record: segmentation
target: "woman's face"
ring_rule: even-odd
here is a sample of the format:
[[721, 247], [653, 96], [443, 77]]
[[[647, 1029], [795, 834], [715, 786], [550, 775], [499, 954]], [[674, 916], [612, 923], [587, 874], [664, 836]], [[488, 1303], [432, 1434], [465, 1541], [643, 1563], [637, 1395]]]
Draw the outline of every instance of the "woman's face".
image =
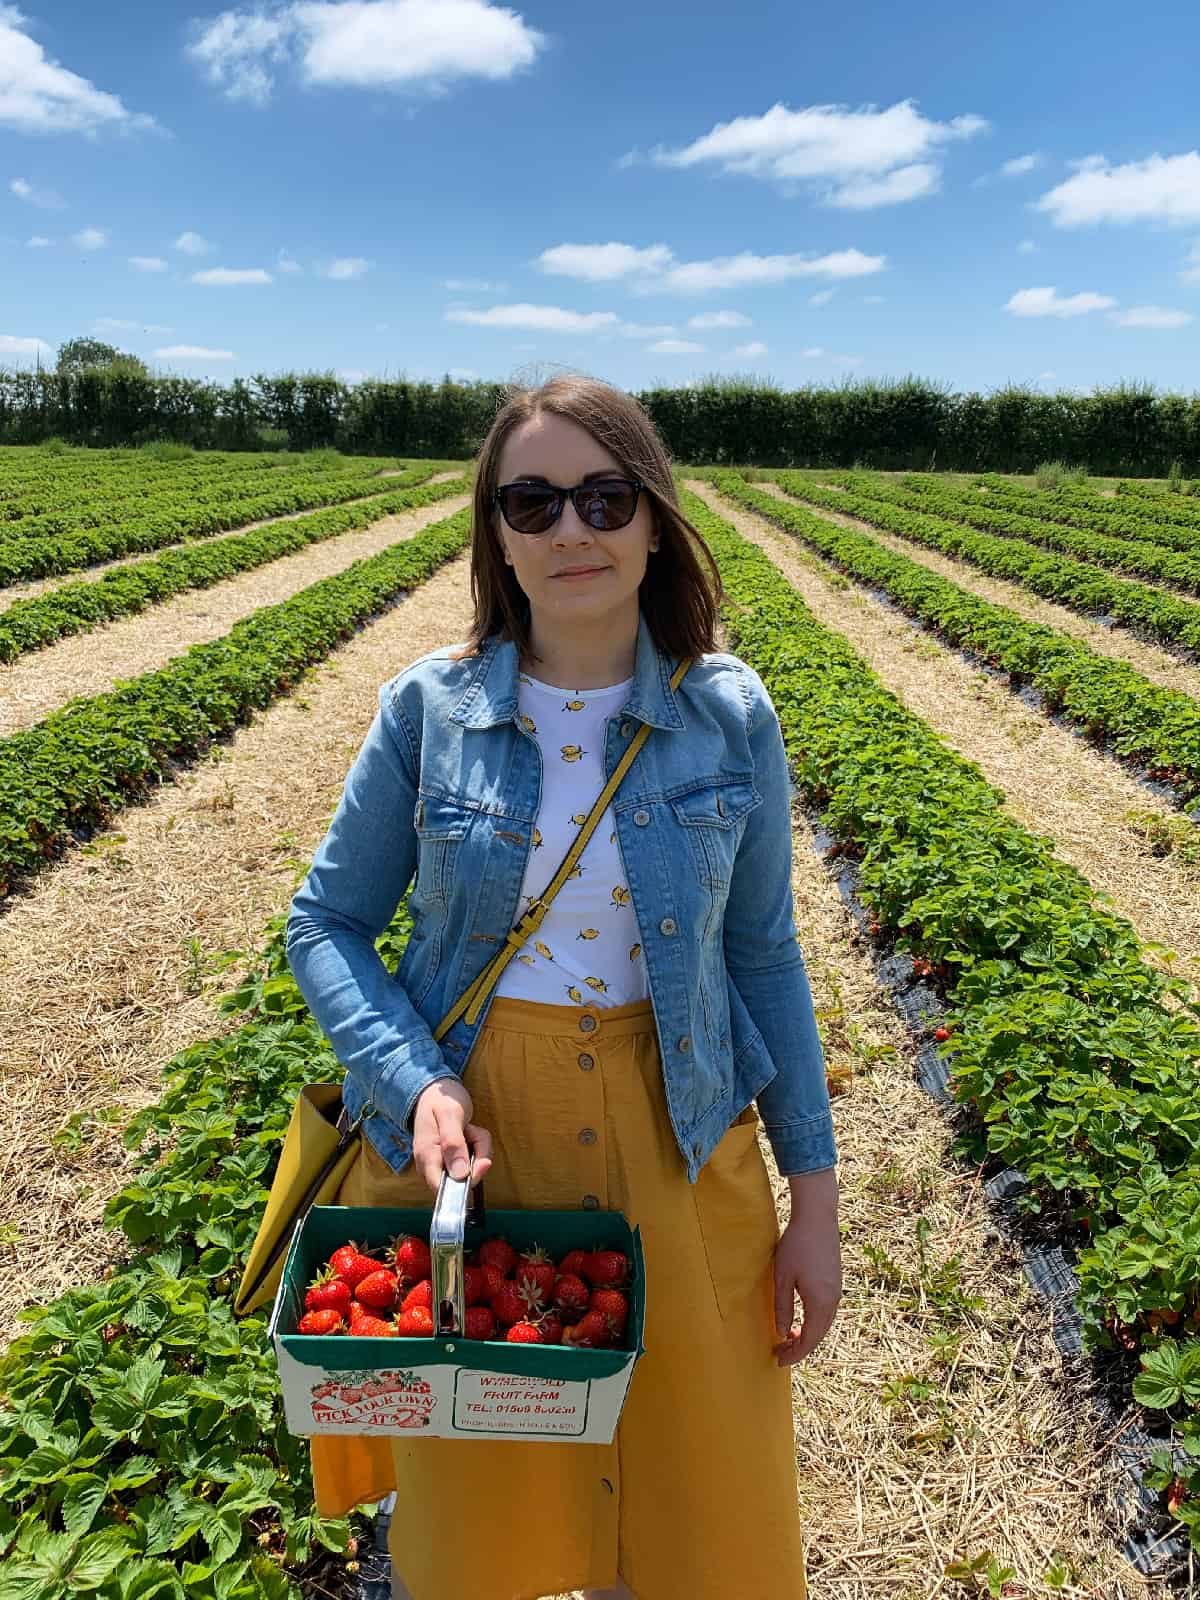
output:
[[[642, 490], [632, 522], [612, 532], [595, 529], [581, 519], [569, 497], [558, 520], [544, 534], [528, 535], [511, 529], [497, 508], [495, 515], [498, 533], [505, 555], [530, 603], [531, 617], [555, 628], [565, 624], [597, 621], [636, 603], [649, 552], [658, 548], [659, 539], [648, 491]], [[500, 454], [498, 483], [503, 484], [522, 479], [540, 479], [560, 487], [573, 487], [596, 472], [628, 477], [615, 458], [583, 428], [569, 419], [544, 413], [519, 426], [507, 438]], [[594, 575], [575, 579], [556, 576], [566, 568], [598, 568]]]

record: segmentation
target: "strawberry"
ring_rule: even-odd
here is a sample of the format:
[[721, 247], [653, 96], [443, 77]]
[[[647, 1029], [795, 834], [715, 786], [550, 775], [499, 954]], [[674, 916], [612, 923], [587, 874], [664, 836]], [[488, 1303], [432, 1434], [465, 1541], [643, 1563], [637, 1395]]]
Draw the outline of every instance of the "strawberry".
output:
[[590, 1293], [589, 1310], [599, 1311], [611, 1325], [614, 1339], [624, 1333], [627, 1321], [629, 1308], [626, 1296], [620, 1290], [605, 1288], [597, 1288]]
[[401, 1304], [401, 1310], [406, 1311], [419, 1307], [432, 1309], [432, 1289], [431, 1280], [423, 1279], [408, 1291]]
[[351, 1336], [370, 1337], [396, 1337], [398, 1330], [395, 1320], [384, 1320], [367, 1312], [351, 1321], [350, 1332]]
[[345, 1321], [337, 1309], [331, 1307], [323, 1309], [309, 1310], [299, 1321], [298, 1330], [301, 1334], [312, 1335], [330, 1335], [345, 1331]]
[[432, 1263], [428, 1244], [416, 1236], [402, 1235], [394, 1242], [395, 1271], [404, 1283], [414, 1283], [431, 1276]]
[[305, 1310], [311, 1312], [332, 1309], [344, 1317], [348, 1315], [353, 1296], [351, 1286], [343, 1279], [335, 1275], [332, 1268], [327, 1267], [314, 1281], [307, 1291], [305, 1299]]
[[588, 1307], [590, 1292], [588, 1286], [581, 1277], [573, 1274], [563, 1274], [556, 1279], [553, 1290], [553, 1304], [564, 1312], [581, 1312]]
[[590, 1310], [574, 1325], [563, 1329], [563, 1342], [570, 1345], [587, 1348], [596, 1348], [608, 1345], [612, 1342], [611, 1329], [607, 1318], [599, 1311]]
[[354, 1289], [361, 1280], [381, 1267], [383, 1263], [363, 1252], [357, 1244], [351, 1242], [335, 1250], [330, 1259], [330, 1265], [336, 1275]]
[[483, 1305], [473, 1305], [467, 1308], [465, 1315], [465, 1336], [472, 1339], [491, 1339], [495, 1332], [495, 1319], [489, 1306]]
[[547, 1344], [561, 1344], [563, 1340], [563, 1324], [561, 1318], [555, 1313], [551, 1311], [543, 1314], [538, 1321], [538, 1325], [541, 1331], [543, 1342]]
[[480, 1266], [493, 1266], [499, 1269], [502, 1276], [506, 1277], [511, 1273], [517, 1262], [517, 1252], [505, 1239], [498, 1237], [485, 1241], [478, 1249], [478, 1258]]
[[951, 1037], [950, 1030], [943, 1026], [939, 1026], [935, 1031], [934, 1037], [937, 1042], [944, 1042]]
[[483, 1291], [480, 1297], [481, 1303], [489, 1304], [507, 1281], [504, 1274], [495, 1264], [483, 1263], [478, 1269], [482, 1276], [483, 1284]]
[[539, 1307], [537, 1292], [531, 1285], [522, 1285], [506, 1281], [490, 1305], [496, 1320], [501, 1326], [508, 1327], [533, 1315]]
[[428, 1307], [415, 1306], [407, 1310], [401, 1311], [396, 1320], [396, 1331], [402, 1336], [411, 1337], [432, 1335], [434, 1328], [432, 1313]]
[[560, 1275], [573, 1275], [582, 1276], [584, 1263], [587, 1257], [587, 1252], [581, 1249], [574, 1249], [561, 1259], [558, 1265], [558, 1271]]
[[552, 1294], [557, 1273], [548, 1253], [535, 1244], [531, 1249], [521, 1252], [514, 1275], [517, 1286], [531, 1285], [536, 1291], [539, 1302], [543, 1305], [548, 1303]]
[[545, 1342], [541, 1331], [537, 1324], [523, 1320], [512, 1325], [508, 1330], [506, 1338], [507, 1342], [534, 1344], [541, 1344]]
[[584, 1268], [584, 1276], [593, 1287], [617, 1288], [628, 1282], [630, 1274], [630, 1264], [628, 1258], [620, 1251], [602, 1250], [588, 1254]]
[[464, 1300], [466, 1306], [474, 1306], [483, 1303], [488, 1299], [487, 1284], [483, 1269], [476, 1266], [465, 1266], [464, 1271]]
[[394, 1306], [398, 1287], [396, 1275], [385, 1268], [380, 1268], [361, 1279], [353, 1294], [359, 1302], [372, 1310], [380, 1311], [391, 1310]]

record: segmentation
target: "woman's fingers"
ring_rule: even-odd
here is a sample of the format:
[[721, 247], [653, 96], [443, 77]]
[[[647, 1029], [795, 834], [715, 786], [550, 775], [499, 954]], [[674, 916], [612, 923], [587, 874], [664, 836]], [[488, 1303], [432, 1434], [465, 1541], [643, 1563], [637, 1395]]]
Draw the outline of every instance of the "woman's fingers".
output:
[[474, 1165], [472, 1175], [472, 1188], [486, 1175], [492, 1164], [493, 1142], [491, 1133], [486, 1129], [469, 1122], [465, 1129], [466, 1137], [474, 1155]]
[[466, 1179], [469, 1169], [469, 1155], [465, 1132], [466, 1118], [463, 1106], [456, 1101], [448, 1098], [435, 1110], [442, 1163], [446, 1171], [456, 1180]]

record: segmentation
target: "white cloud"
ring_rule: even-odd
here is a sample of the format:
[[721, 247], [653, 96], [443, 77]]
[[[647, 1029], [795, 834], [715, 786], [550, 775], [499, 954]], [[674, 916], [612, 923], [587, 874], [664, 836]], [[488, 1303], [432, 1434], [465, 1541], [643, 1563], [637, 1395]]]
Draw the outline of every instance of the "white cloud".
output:
[[184, 344], [179, 344], [156, 349], [153, 353], [155, 358], [162, 359], [209, 361], [228, 361], [234, 359], [234, 353], [231, 351]]
[[585, 333], [612, 327], [620, 321], [615, 312], [578, 313], [564, 308], [526, 303], [495, 306], [481, 312], [467, 308], [450, 308], [445, 314], [445, 320], [479, 326], [510, 328], [526, 328], [559, 333]]
[[239, 269], [213, 268], [199, 271], [191, 274], [191, 281], [198, 284], [222, 286], [256, 284], [268, 284], [274, 281], [270, 273], [262, 269]]
[[198, 233], [193, 231], [183, 231], [174, 242], [174, 248], [182, 253], [193, 256], [201, 256], [210, 252], [212, 248], [211, 243]]
[[1153, 305], [1143, 305], [1110, 314], [1109, 320], [1117, 326], [1148, 329], [1175, 329], [1186, 325], [1194, 319], [1192, 313], [1185, 310], [1166, 308]]
[[1028, 238], [1020, 240], [1016, 248], [1018, 253], [1025, 255], [1035, 253], [1037, 248], [1036, 243], [1031, 239]]
[[1143, 160], [1112, 166], [1101, 156], [1092, 156], [1079, 163], [1073, 176], [1041, 196], [1035, 208], [1050, 215], [1056, 226], [1066, 227], [1108, 222], [1160, 221], [1170, 224], [1194, 224], [1200, 220], [1200, 152], [1194, 151], [1166, 158], [1156, 153]]
[[166, 271], [168, 267], [167, 261], [160, 257], [130, 256], [128, 260], [130, 265], [139, 272], [154, 273]]
[[352, 280], [363, 276], [369, 269], [369, 262], [362, 258], [337, 258], [322, 270], [322, 275], [336, 281]]
[[623, 322], [616, 331], [623, 337], [636, 338], [658, 338], [674, 336], [678, 330], [673, 324], [643, 324], [631, 322]]
[[106, 247], [109, 241], [106, 231], [95, 227], [88, 227], [72, 235], [72, 242], [79, 248], [85, 250], [96, 250]]
[[507, 288], [507, 283], [480, 279], [456, 279], [445, 279], [442, 286], [450, 292], [481, 293], [501, 293]]
[[303, 268], [286, 250], [281, 249], [277, 256], [276, 268], [279, 272], [287, 274], [296, 274], [302, 272]]
[[855, 249], [847, 249], [812, 258], [799, 254], [761, 256], [745, 251], [736, 256], [678, 264], [670, 268], [657, 283], [666, 288], [689, 292], [733, 288], [779, 282], [810, 276], [840, 279], [869, 275], [884, 269], [886, 256], [869, 256]]
[[38, 338], [0, 334], [0, 358], [7, 355], [22, 356], [51, 355], [51, 347], [44, 341]]
[[828, 288], [815, 293], [808, 298], [808, 305], [815, 307], [819, 307], [829, 303], [837, 292], [836, 288]]
[[51, 243], [50, 239], [44, 236], [34, 235], [27, 240], [27, 248], [42, 248], [49, 247]]
[[658, 273], [672, 261], [673, 253], [666, 245], [658, 244], [643, 248], [613, 241], [603, 244], [563, 244], [543, 251], [533, 263], [546, 273], [563, 275], [587, 281], [610, 281], [638, 274]]
[[941, 171], [934, 158], [947, 143], [969, 138], [986, 130], [988, 123], [978, 116], [966, 115], [941, 123], [924, 118], [910, 99], [881, 110], [871, 104], [854, 110], [844, 105], [816, 105], [793, 111], [779, 102], [760, 116], [743, 116], [714, 126], [709, 132], [678, 150], [656, 148], [651, 156], [658, 165], [681, 168], [714, 163], [720, 170], [785, 183], [804, 181], [814, 187], [824, 203], [859, 208], [905, 202], [934, 191]]
[[858, 179], [842, 185], [833, 194], [827, 203], [846, 209], [870, 209], [892, 204], [902, 203], [938, 192], [940, 188], [941, 169], [933, 163], [918, 163], [895, 169], [880, 177]]
[[44, 209], [62, 209], [65, 205], [62, 197], [52, 190], [38, 188], [23, 178], [13, 178], [9, 186], [11, 193], [37, 207]]
[[763, 341], [754, 341], [734, 347], [732, 354], [738, 357], [751, 358], [765, 355], [768, 351], [768, 346]]
[[688, 319], [688, 327], [695, 330], [702, 330], [751, 326], [751, 319], [743, 314], [733, 310], [724, 310], [696, 314]]
[[77, 133], [94, 136], [99, 129], [142, 130], [155, 127], [152, 117], [131, 113], [116, 96], [97, 89], [91, 82], [47, 57], [42, 46], [29, 36], [29, 22], [15, 6], [0, 3], [0, 124], [28, 134]]
[[1070, 296], [1060, 296], [1055, 287], [1037, 287], [1016, 291], [1003, 308], [1016, 315], [1025, 317], [1050, 316], [1069, 318], [1114, 307], [1117, 303], [1112, 297], [1092, 292], [1080, 292]]
[[658, 341], [648, 347], [652, 353], [673, 354], [694, 354], [703, 353], [705, 345], [696, 342], [680, 339], [671, 339], [667, 338]]
[[824, 357], [827, 353], [823, 347], [806, 347], [801, 352], [802, 357], [808, 359], [818, 359]]
[[1185, 260], [1183, 268], [1180, 273], [1180, 280], [1187, 284], [1200, 284], [1200, 241], [1192, 246]]
[[1000, 169], [1000, 174], [1005, 177], [1018, 177], [1029, 173], [1042, 164], [1042, 155], [1038, 152], [1032, 152], [1009, 160], [1003, 163]]
[[245, 9], [229, 9], [213, 19], [195, 23], [187, 53], [228, 98], [264, 106], [272, 95], [276, 69], [294, 61], [305, 84], [396, 89], [421, 88], [442, 95], [451, 81], [464, 78], [503, 80], [532, 65], [547, 42], [546, 35], [528, 26], [516, 11], [481, 0], [293, 0], [270, 15]]

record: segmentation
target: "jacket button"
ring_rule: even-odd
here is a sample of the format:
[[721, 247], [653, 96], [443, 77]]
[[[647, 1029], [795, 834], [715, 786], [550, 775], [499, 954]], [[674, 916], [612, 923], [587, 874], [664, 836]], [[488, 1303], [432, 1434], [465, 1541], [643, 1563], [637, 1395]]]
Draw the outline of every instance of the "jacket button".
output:
[[578, 1064], [581, 1070], [588, 1071], [592, 1070], [594, 1066], [594, 1060], [593, 1056], [587, 1053], [581, 1053], [578, 1058]]
[[632, 725], [629, 721], [623, 721], [620, 726], [620, 732], [622, 737], [627, 738], [631, 736], [633, 730]]
[[633, 819], [636, 825], [640, 827], [645, 826], [650, 822], [650, 816], [647, 810], [640, 809], [634, 813]]
[[581, 1145], [588, 1146], [595, 1144], [598, 1136], [595, 1130], [590, 1128], [582, 1128], [578, 1135], [578, 1141]]
[[690, 1036], [684, 1035], [678, 1040], [677, 1047], [681, 1053], [687, 1053], [691, 1050], [692, 1042]]
[[676, 931], [676, 923], [672, 918], [669, 917], [662, 919], [659, 925], [661, 933], [665, 935], [673, 935]]

